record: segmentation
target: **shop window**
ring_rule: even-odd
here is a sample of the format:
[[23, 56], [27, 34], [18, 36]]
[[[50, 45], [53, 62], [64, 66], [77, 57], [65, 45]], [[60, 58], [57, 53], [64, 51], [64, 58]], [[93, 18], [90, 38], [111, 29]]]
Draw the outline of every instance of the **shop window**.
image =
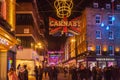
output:
[[110, 30], [108, 34], [109, 39], [114, 39], [113, 34], [112, 30], [111, 32]]
[[108, 51], [109, 55], [114, 55], [113, 52], [113, 46], [108, 46]]
[[101, 49], [100, 45], [97, 45], [96, 48], [96, 55], [100, 55], [101, 53]]
[[113, 23], [113, 16], [108, 16], [108, 24], [112, 25]]
[[101, 22], [101, 15], [96, 15], [96, 24], [100, 24]]
[[97, 30], [96, 33], [96, 39], [101, 39], [101, 31]]

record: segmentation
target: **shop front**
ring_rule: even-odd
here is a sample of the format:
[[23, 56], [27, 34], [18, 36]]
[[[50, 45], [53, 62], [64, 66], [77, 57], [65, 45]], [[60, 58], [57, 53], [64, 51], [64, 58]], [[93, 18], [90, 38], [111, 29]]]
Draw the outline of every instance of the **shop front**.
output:
[[98, 66], [100, 68], [108, 67], [116, 65], [118, 65], [119, 62], [117, 58], [115, 57], [87, 57], [83, 59], [78, 59], [78, 61], [77, 61], [79, 64], [80, 66], [81, 64], [84, 65], [86, 67], [90, 67], [90, 69], [91, 69], [96, 66]]
[[17, 42], [15, 36], [10, 32], [3, 27], [5, 26], [0, 26], [0, 80], [6, 80], [7, 78], [7, 73], [10, 67], [13, 66], [14, 68], [15, 62], [15, 57], [16, 53], [15, 55], [16, 52], [13, 52], [16, 50], [13, 50], [13, 46], [14, 48], [15, 44], [17, 44]]

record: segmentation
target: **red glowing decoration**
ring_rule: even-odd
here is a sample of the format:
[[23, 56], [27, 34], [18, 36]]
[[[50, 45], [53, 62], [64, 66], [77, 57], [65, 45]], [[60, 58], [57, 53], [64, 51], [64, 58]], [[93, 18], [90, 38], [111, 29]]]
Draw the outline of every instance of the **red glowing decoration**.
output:
[[68, 20], [65, 16], [61, 21], [60, 19], [60, 21], [55, 19], [51, 17], [49, 17], [49, 23], [50, 29], [49, 27], [50, 33], [51, 34], [53, 35], [58, 32], [64, 33], [68, 33], [69, 32], [73, 34], [77, 34], [77, 36], [80, 32], [81, 20], [80, 22], [81, 17], [78, 17], [73, 19], [69, 21]]

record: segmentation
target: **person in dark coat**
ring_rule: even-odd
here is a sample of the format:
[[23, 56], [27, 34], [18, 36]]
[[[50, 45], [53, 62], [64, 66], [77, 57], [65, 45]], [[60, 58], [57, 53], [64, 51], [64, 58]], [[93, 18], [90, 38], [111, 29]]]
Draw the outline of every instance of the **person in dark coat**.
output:
[[49, 79], [52, 80], [58, 80], [58, 75], [59, 71], [58, 70], [55, 66], [51, 66], [49, 69], [48, 76], [49, 74]]
[[24, 65], [24, 70], [25, 68], [24, 73], [25, 77], [24, 80], [28, 80], [28, 74], [27, 65]]
[[38, 67], [36, 65], [34, 70], [36, 79], [37, 80], [38, 80]]
[[27, 66], [25, 64], [24, 66], [20, 68], [18, 76], [19, 80], [28, 80], [28, 70], [26, 68]]
[[42, 80], [43, 76], [43, 69], [40, 65], [38, 69], [38, 73], [39, 79], [37, 80]]
[[70, 72], [72, 80], [77, 80], [78, 76], [77, 78], [77, 72], [76, 67], [72, 67], [74, 68], [71, 68]]

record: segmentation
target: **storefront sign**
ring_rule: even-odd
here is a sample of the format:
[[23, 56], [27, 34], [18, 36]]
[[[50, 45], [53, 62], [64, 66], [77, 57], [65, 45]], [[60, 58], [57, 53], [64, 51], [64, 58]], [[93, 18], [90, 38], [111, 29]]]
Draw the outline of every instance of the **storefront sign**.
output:
[[80, 60], [76, 61], [78, 62], [82, 62], [86, 60], [82, 59]]
[[8, 43], [6, 39], [0, 37], [0, 43], [6, 45], [8, 45]]
[[96, 58], [97, 61], [114, 61], [116, 59], [112, 58]]
[[64, 20], [58, 21], [51, 21], [53, 20], [49, 21], [49, 25], [52, 26], [80, 26], [81, 22], [79, 21], [62, 21]]

